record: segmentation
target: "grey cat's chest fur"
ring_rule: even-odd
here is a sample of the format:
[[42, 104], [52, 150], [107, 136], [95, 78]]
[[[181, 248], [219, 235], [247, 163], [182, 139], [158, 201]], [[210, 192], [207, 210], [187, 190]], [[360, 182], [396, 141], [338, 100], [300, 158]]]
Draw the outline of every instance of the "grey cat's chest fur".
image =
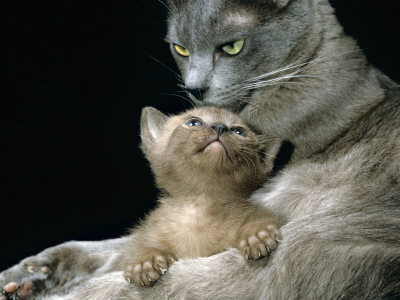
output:
[[348, 213], [367, 210], [372, 208], [378, 215], [386, 210], [381, 208], [387, 206], [393, 209], [390, 213], [393, 217], [400, 216], [400, 212], [395, 203], [399, 198], [400, 184], [399, 180], [400, 166], [398, 162], [400, 158], [400, 103], [397, 95], [399, 91], [390, 91], [387, 96], [385, 103], [376, 108], [368, 115], [362, 118], [339, 139], [323, 152], [307, 159], [292, 163], [268, 185], [256, 193], [253, 197], [256, 201], [260, 201], [289, 221], [332, 209], [340, 209], [349, 205]]

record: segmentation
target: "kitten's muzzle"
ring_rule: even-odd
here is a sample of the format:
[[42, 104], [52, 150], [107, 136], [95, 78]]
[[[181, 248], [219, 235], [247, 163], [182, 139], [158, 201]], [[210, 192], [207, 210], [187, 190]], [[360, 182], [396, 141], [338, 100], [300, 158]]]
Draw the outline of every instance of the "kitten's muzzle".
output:
[[211, 125], [211, 127], [214, 131], [218, 133], [219, 136], [223, 134], [223, 133], [228, 131], [228, 127], [225, 124], [221, 123], [215, 123]]

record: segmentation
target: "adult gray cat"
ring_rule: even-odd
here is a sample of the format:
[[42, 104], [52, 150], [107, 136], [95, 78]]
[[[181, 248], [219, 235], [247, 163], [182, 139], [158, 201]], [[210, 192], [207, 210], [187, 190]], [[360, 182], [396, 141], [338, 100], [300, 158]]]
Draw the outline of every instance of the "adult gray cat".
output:
[[[68, 291], [68, 295], [59, 299], [278, 299], [400, 298], [400, 115], [399, 86], [368, 64], [354, 41], [343, 33], [327, 0], [213, 0], [170, 0], [169, 28], [167, 37], [188, 90], [205, 103], [230, 108], [261, 132], [275, 131], [295, 146], [290, 162], [266, 185], [254, 195], [254, 199], [287, 221], [282, 228], [283, 240], [276, 251], [267, 260], [251, 263], [244, 261], [236, 249], [212, 257], [178, 261], [153, 288], [137, 288], [124, 281], [122, 272], [112, 272], [109, 267], [119, 248], [127, 242], [124, 238], [110, 241], [82, 243], [74, 242], [51, 248], [0, 274], [0, 284], [16, 281], [10, 290], [32, 278], [34, 291], [38, 295], [42, 292], [41, 285], [46, 285], [48, 293]], [[62, 275], [72, 278], [64, 285], [60, 286]]]

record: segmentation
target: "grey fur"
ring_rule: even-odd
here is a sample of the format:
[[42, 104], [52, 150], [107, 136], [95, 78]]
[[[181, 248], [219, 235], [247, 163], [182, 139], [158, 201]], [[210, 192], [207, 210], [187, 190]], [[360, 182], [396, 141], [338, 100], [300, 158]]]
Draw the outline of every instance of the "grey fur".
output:
[[[233, 249], [221, 254], [206, 258], [183, 260], [173, 265], [160, 282], [150, 289], [139, 289], [122, 281], [122, 273], [107, 273], [104, 268], [97, 271], [81, 274], [83, 283], [67, 296], [58, 299], [92, 299], [94, 291], [97, 299], [209, 299], [400, 299], [400, 106], [399, 87], [379, 71], [369, 65], [353, 40], [344, 34], [327, 0], [258, 1], [222, 0], [170, 0], [168, 41], [188, 48], [191, 54], [188, 58], [175, 56], [186, 84], [191, 89], [205, 89], [203, 103], [227, 107], [236, 111], [255, 128], [262, 132], [276, 132], [295, 145], [292, 160], [280, 173], [253, 196], [253, 200], [263, 204], [286, 221], [282, 229], [283, 239], [279, 247], [266, 261], [249, 263], [244, 261], [237, 250]], [[240, 54], [234, 57], [221, 57], [215, 51], [218, 46], [241, 37], [246, 37], [245, 46]], [[115, 249], [111, 241], [93, 243], [93, 249], [104, 249], [104, 255], [96, 256], [96, 265], [100, 266], [107, 263]], [[228, 15], [235, 22], [233, 11], [240, 11], [246, 18], [246, 26], [239, 29], [228, 26], [226, 31], [221, 27]], [[22, 264], [0, 274], [0, 284], [13, 280], [22, 283]], [[64, 247], [75, 247], [76, 259], [81, 260], [82, 253], [91, 253], [89, 243], [72, 243], [46, 250], [48, 254]], [[285, 70], [274, 72], [285, 66]], [[63, 291], [56, 286], [55, 291]]]

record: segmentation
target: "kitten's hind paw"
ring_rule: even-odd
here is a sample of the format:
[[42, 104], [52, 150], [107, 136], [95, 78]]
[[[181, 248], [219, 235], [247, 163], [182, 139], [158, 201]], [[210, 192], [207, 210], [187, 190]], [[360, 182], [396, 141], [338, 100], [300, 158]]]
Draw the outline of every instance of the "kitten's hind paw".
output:
[[270, 252], [271, 252], [277, 248], [277, 243], [281, 240], [281, 236], [278, 230], [274, 225], [262, 223], [251, 223], [243, 226], [240, 230], [238, 242], [238, 248], [246, 259], [258, 259], [262, 257], [268, 256]]
[[128, 266], [125, 273], [125, 278], [128, 282], [133, 283], [140, 287], [149, 287], [153, 285], [166, 272], [170, 264], [174, 263], [176, 260], [174, 256], [168, 253], [152, 248], [148, 248], [140, 255], [135, 259], [133, 263]]

